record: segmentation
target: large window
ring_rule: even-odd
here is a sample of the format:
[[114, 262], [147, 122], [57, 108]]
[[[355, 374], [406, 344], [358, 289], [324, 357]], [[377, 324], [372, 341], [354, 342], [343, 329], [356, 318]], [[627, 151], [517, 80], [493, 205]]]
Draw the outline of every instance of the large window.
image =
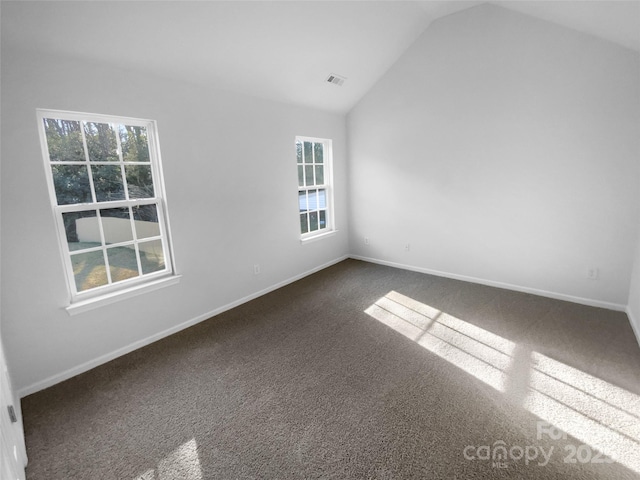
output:
[[304, 240], [334, 230], [332, 203], [332, 147], [331, 140], [303, 137], [296, 137], [296, 144], [298, 179], [298, 196], [301, 238]]
[[164, 193], [155, 121], [57, 111], [37, 110], [43, 154], [53, 209], [57, 224], [71, 298], [71, 303], [159, 279], [173, 273], [164, 200]]

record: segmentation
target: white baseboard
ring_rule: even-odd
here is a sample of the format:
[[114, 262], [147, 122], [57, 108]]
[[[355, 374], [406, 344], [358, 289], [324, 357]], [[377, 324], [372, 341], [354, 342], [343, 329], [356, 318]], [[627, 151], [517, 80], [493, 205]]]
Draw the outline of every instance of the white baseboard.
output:
[[500, 288], [552, 298], [590, 306], [625, 312], [628, 316], [633, 330], [640, 346], [640, 325], [626, 305], [611, 303], [515, 285], [424, 268], [355, 255], [345, 255], [331, 261], [225, 305], [200, 315], [187, 321], [116, 350], [98, 357], [82, 364], [34, 383], [19, 390], [16, 394], [21, 398], [49, 387], [99, 366], [121, 356], [143, 347], [231, 309], [303, 278], [349, 258], [402, 269], [422, 273]]
[[355, 255], [349, 255], [350, 258], [354, 259], [402, 269], [412, 271], [479, 284], [541, 296], [580, 304], [608, 309], [623, 312], [627, 311], [627, 306], [625, 305], [590, 299], [553, 292], [511, 284], [451, 273], [445, 272], [393, 262], [367, 257]]
[[52, 386], [126, 354], [150, 344], [224, 312], [287, 285], [349, 258], [348, 254], [338, 258], [293, 277], [287, 279], [230, 303], [200, 315], [187, 321], [118, 349], [60, 373], [51, 376], [21, 389], [17, 393], [19, 399]]
[[638, 318], [634, 316], [634, 315], [628, 306], [626, 309], [626, 313], [629, 319], [629, 322], [631, 326], [639, 346], [640, 346], [640, 323]]

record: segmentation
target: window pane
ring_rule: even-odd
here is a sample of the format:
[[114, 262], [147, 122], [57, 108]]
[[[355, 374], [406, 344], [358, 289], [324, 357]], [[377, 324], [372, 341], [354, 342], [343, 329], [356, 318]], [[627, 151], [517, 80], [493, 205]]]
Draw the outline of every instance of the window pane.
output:
[[323, 163], [323, 144], [321, 143], [314, 143], [314, 157], [315, 163]]
[[321, 229], [326, 228], [326, 212], [325, 210], [321, 210], [319, 213], [319, 228]]
[[327, 208], [326, 207], [326, 191], [325, 189], [321, 189], [319, 190], [318, 191], [318, 208], [323, 209]]
[[115, 132], [111, 125], [103, 123], [86, 122], [84, 125], [88, 151], [90, 161], [119, 161], [117, 149], [117, 141]]
[[123, 208], [104, 209], [100, 210], [100, 214], [101, 218], [105, 241], [106, 244], [110, 244], [124, 242], [133, 240], [129, 211], [128, 207], [121, 207]]
[[304, 186], [304, 168], [302, 165], [298, 165], [297, 170], [298, 168], [298, 178], [299, 186]]
[[125, 199], [124, 187], [120, 165], [92, 165], [92, 172], [96, 197], [98, 202], [121, 200]]
[[299, 191], [299, 208], [300, 212], [305, 212], [308, 210], [308, 206], [307, 197], [306, 191]]
[[[101, 115], [38, 110], [41, 150], [47, 175], [51, 182], [49, 188], [58, 233], [68, 245], [63, 253], [72, 304], [94, 290], [114, 291], [128, 283], [127, 279], [145, 281], [144, 274], [157, 273], [152, 276], [171, 273], [173, 263], [168, 249], [169, 233], [162, 218], [163, 184], [154, 184], [154, 178], [160, 170], [157, 145], [150, 142], [156, 135], [154, 122]], [[297, 139], [296, 154], [302, 167], [300, 178], [304, 184], [304, 142]]]
[[152, 273], [158, 271], [164, 270], [165, 266], [164, 255], [161, 240], [154, 240], [152, 241], [139, 243], [140, 259], [141, 260], [142, 272], [144, 274]]
[[45, 130], [50, 161], [54, 162], [59, 161], [85, 161], [85, 156], [80, 127], [80, 122], [57, 119], [44, 119]]
[[92, 201], [91, 192], [88, 175], [87, 167], [78, 165], [54, 165], [52, 167], [53, 181], [58, 205], [62, 205], [84, 203], [88, 203]]
[[137, 261], [135, 251], [135, 247], [132, 245], [130, 246], [115, 247], [107, 249], [107, 253], [112, 282], [116, 282], [139, 276]]
[[121, 142], [123, 160], [126, 162], [150, 162], [148, 143], [147, 132], [145, 127], [119, 125], [119, 130]]
[[317, 190], [309, 190], [308, 193], [308, 202], [309, 210], [317, 210], [318, 206]]
[[296, 141], [296, 147], [297, 159], [297, 163], [303, 163], [302, 143], [300, 141]]
[[318, 230], [318, 212], [309, 212], [309, 229], [310, 231], [314, 231]]
[[305, 168], [305, 175], [306, 185], [314, 185], [314, 169], [313, 165], [306, 165]]
[[160, 228], [158, 220], [156, 205], [150, 204], [152, 205], [145, 205], [132, 207], [135, 222], [136, 235], [138, 239], [152, 237], [160, 235]]
[[154, 191], [150, 165], [125, 165], [125, 170], [129, 195], [130, 199], [141, 198], [154, 198]]
[[300, 215], [301, 233], [303, 233], [303, 234], [308, 232], [308, 222], [307, 215], [308, 214], [304, 213]]
[[305, 163], [313, 163], [313, 156], [312, 143], [310, 142], [304, 142], [304, 159]]
[[315, 179], [316, 185], [320, 185], [324, 184], [324, 166], [322, 165], [316, 165], [315, 168]]
[[71, 251], [96, 247], [101, 245], [101, 240], [96, 210], [89, 211], [62, 213], [65, 231], [69, 249]]
[[71, 256], [72, 265], [76, 287], [77, 291], [82, 291], [108, 284], [103, 250], [76, 254]]

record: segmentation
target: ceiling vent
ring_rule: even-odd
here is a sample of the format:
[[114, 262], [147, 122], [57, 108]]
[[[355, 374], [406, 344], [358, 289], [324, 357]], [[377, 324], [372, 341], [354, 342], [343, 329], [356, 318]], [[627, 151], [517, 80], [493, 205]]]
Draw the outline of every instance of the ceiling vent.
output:
[[342, 86], [347, 78], [332, 73], [327, 77], [326, 81], [330, 83], [334, 84], [338, 86]]

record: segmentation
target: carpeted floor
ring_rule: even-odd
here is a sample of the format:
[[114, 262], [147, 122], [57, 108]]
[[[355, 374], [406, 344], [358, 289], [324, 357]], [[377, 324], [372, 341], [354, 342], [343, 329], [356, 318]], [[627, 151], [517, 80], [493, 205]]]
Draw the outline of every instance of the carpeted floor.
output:
[[283, 479], [617, 479], [640, 478], [640, 351], [625, 314], [355, 261], [350, 259], [46, 390], [22, 399], [29, 461], [26, 477], [31, 480], [112, 479], [124, 480]]

